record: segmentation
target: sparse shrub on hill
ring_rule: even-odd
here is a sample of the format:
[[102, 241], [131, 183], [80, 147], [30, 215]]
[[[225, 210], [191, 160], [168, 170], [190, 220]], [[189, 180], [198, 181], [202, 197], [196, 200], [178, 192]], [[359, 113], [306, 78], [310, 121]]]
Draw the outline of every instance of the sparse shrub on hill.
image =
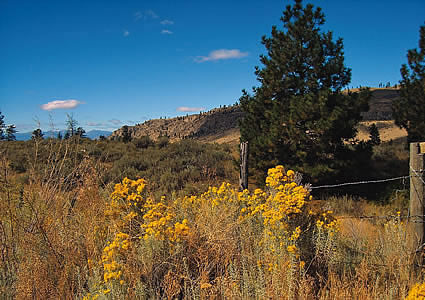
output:
[[133, 142], [137, 148], [144, 149], [154, 145], [154, 143], [150, 138], [149, 136], [142, 136], [141, 138], [135, 139], [134, 138]]
[[381, 144], [381, 141], [379, 131], [375, 123], [374, 123], [368, 127], [368, 129], [370, 136], [370, 143], [375, 146]]
[[157, 144], [159, 148], [162, 148], [168, 145], [169, 141], [169, 137], [165, 136], [160, 136], [158, 139]]

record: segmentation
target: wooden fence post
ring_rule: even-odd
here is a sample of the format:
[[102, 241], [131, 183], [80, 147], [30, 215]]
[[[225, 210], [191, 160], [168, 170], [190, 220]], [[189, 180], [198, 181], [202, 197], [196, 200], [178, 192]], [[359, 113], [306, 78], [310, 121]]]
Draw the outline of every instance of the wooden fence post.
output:
[[[410, 160], [409, 164], [410, 186], [410, 202], [409, 204], [410, 216], [412, 216], [409, 221], [413, 240], [413, 249], [417, 250], [417, 254], [421, 253], [424, 248], [423, 247], [425, 240], [424, 236], [425, 230], [424, 206], [425, 202], [424, 193], [425, 186], [424, 185], [424, 166], [425, 143], [410, 143]], [[422, 266], [422, 260], [421, 256], [418, 256], [415, 262]]]
[[240, 166], [239, 189], [239, 191], [242, 191], [248, 188], [248, 161], [247, 163], [248, 157], [248, 142], [242, 142], [240, 145], [240, 157], [241, 161]]

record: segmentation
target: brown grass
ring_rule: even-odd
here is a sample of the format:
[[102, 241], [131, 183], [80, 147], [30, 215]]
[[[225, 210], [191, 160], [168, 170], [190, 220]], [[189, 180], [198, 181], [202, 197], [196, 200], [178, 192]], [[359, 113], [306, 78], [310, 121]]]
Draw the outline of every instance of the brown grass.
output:
[[[110, 293], [103, 295], [105, 288], [102, 277], [103, 271], [101, 256], [103, 249], [113, 237], [114, 229], [104, 215], [105, 205], [109, 200], [110, 190], [100, 184], [98, 166], [88, 157], [74, 161], [72, 153], [78, 152], [78, 145], [63, 144], [61, 149], [52, 147], [52, 162], [40, 170], [33, 169], [27, 182], [20, 183], [19, 178], [10, 172], [5, 156], [1, 156], [0, 191], [0, 292], [4, 298], [31, 299], [70, 299], [81, 298], [91, 293], [100, 293], [106, 299], [176, 299], [359, 299], [403, 299], [412, 285], [423, 280], [422, 272], [414, 267], [406, 226], [396, 214], [398, 202], [383, 207], [348, 197], [335, 197], [325, 201], [315, 202], [316, 210], [332, 208], [340, 222], [340, 231], [333, 236], [314, 240], [314, 247], [322, 250], [311, 257], [311, 264], [307, 261], [306, 272], [295, 272], [287, 255], [270, 251], [261, 242], [263, 235], [259, 222], [243, 224], [237, 221], [238, 206], [230, 205], [215, 210], [205, 203], [192, 212], [192, 231], [185, 243], [178, 246], [171, 253], [164, 242], [151, 242], [140, 248], [132, 248], [125, 258], [128, 282], [124, 285], [114, 284]], [[360, 219], [356, 217], [363, 215], [394, 215], [388, 219]], [[59, 151], [68, 154], [55, 162], [53, 153]], [[180, 210], [176, 214], [187, 215], [188, 211]], [[268, 263], [278, 266], [268, 271]], [[67, 172], [63, 171], [66, 165], [70, 168]], [[170, 198], [170, 203], [176, 199]]]

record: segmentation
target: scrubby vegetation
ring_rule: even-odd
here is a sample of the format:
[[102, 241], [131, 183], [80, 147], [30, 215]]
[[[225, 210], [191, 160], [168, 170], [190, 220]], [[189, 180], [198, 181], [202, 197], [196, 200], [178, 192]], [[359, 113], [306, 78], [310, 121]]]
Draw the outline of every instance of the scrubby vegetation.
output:
[[[88, 299], [155, 298], [228, 298], [239, 299], [264, 298], [337, 299], [346, 298], [369, 299], [400, 299], [406, 296], [410, 287], [421, 281], [422, 275], [414, 266], [404, 220], [406, 196], [399, 193], [384, 206], [351, 197], [335, 197], [320, 201], [311, 198], [309, 187], [301, 184], [299, 175], [280, 166], [270, 169], [264, 188], [237, 192], [232, 183], [236, 182], [236, 170], [233, 165], [232, 149], [226, 146], [202, 144], [186, 141], [160, 146], [154, 143], [141, 147], [134, 143], [122, 143], [110, 141], [90, 141], [77, 138], [65, 140], [37, 140], [1, 143], [0, 227], [1, 249], [0, 272], [0, 292], [7, 298], [84, 298]], [[397, 152], [394, 146], [383, 143], [374, 154], [382, 159]], [[358, 219], [359, 214], [390, 216], [386, 219]]]

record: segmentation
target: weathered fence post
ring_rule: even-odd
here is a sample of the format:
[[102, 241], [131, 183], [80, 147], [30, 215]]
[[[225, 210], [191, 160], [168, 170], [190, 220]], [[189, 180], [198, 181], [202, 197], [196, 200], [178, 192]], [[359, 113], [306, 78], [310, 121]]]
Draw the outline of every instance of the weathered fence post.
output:
[[[423, 246], [425, 241], [424, 234], [425, 221], [424, 214], [425, 213], [424, 208], [425, 201], [424, 194], [424, 166], [425, 143], [419, 143], [410, 143], [410, 160], [409, 165], [410, 173], [409, 171], [410, 179], [410, 202], [409, 204], [410, 216], [412, 216], [409, 221], [413, 240], [413, 246], [418, 255], [423, 250]], [[423, 260], [421, 256], [418, 256], [415, 262], [422, 266]]]
[[248, 142], [242, 142], [240, 145], [240, 157], [241, 161], [240, 166], [239, 189], [239, 191], [242, 191], [248, 188], [248, 161], [247, 163], [248, 157]]

